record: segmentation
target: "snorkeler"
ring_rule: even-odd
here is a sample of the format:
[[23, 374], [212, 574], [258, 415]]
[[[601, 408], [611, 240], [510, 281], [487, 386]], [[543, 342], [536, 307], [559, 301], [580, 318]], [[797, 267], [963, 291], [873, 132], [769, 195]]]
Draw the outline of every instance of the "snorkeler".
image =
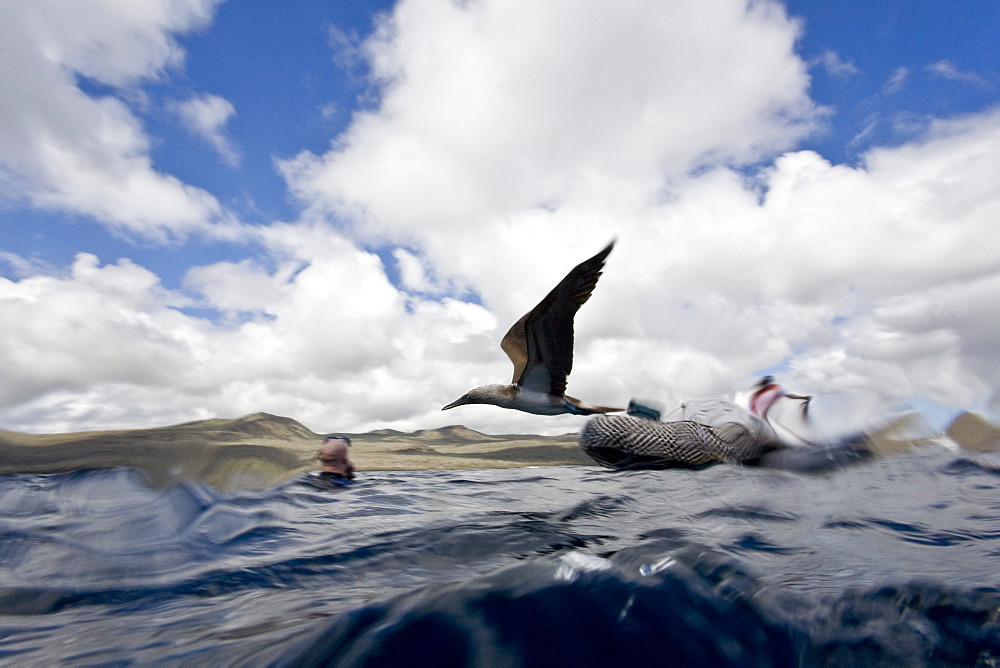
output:
[[337, 480], [353, 480], [355, 468], [349, 455], [350, 439], [343, 436], [328, 436], [317, 453], [316, 457], [322, 465], [322, 469], [318, 475], [323, 478]]

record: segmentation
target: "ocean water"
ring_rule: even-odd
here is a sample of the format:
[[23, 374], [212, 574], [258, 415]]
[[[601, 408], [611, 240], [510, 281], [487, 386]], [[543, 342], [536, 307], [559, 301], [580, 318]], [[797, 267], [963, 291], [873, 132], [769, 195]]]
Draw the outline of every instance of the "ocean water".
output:
[[223, 493], [193, 481], [155, 490], [139, 471], [123, 468], [48, 475], [0, 476], [0, 662], [4, 665], [210, 665], [604, 666], [625, 665], [842, 666], [999, 665], [1000, 661], [1000, 462], [995, 453], [974, 455], [932, 446], [817, 476], [723, 465], [704, 470], [614, 472], [587, 467], [411, 472], [362, 472], [352, 485], [322, 490], [296, 479], [266, 490]]

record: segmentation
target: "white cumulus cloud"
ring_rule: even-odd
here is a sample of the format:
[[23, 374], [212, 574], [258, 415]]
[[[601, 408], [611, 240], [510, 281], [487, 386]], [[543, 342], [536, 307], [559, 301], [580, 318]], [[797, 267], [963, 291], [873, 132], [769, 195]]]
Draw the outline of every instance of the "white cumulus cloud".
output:
[[974, 72], [962, 71], [952, 62], [946, 59], [931, 64], [926, 67], [926, 70], [939, 77], [980, 88], [986, 88], [990, 87], [990, 83], [982, 76]]
[[382, 104], [374, 113], [360, 113], [332, 151], [320, 156], [306, 152], [282, 165], [292, 190], [315, 212], [331, 212], [355, 223], [358, 236], [468, 244], [489, 218], [534, 208], [551, 209], [574, 203], [587, 207], [596, 195], [656, 197], [687, 171], [707, 165], [750, 162], [788, 147], [815, 126], [818, 110], [808, 97], [806, 66], [792, 51], [799, 28], [777, 4], [766, 2], [641, 2], [625, 5], [596, 2], [534, 3], [528, 7], [492, 3], [454, 3], [437, 0], [403, 1], [365, 46], [375, 74], [383, 83]]
[[217, 95], [204, 94], [173, 104], [175, 111], [190, 131], [204, 140], [217, 152], [225, 164], [235, 167], [239, 164], [241, 157], [239, 152], [225, 133], [225, 124], [237, 112], [231, 102]]
[[140, 237], [166, 240], [204, 229], [225, 215], [214, 196], [155, 169], [149, 155], [149, 140], [136, 117], [122, 100], [110, 94], [86, 94], [78, 84], [81, 76], [97, 84], [126, 91], [145, 81], [153, 80], [182, 61], [184, 55], [173, 36], [206, 25], [217, 0], [139, 0], [127, 3], [104, 0], [0, 2], [0, 64], [5, 74], [0, 80], [0, 192], [8, 200], [26, 199], [35, 206], [89, 216], [117, 230]]
[[846, 78], [858, 74], [859, 70], [852, 62], [843, 60], [838, 52], [828, 49], [813, 62], [822, 66], [831, 76], [839, 78]]

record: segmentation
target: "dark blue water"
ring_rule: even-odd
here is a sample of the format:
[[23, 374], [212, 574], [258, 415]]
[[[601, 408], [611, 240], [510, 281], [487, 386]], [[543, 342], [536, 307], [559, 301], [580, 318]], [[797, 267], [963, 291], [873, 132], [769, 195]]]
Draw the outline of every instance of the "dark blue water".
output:
[[155, 491], [134, 469], [0, 477], [0, 662], [9, 665], [406, 665], [556, 666], [623, 665], [999, 665], [1000, 649], [1000, 463], [995, 454], [972, 456], [933, 447], [818, 476], [727, 466], [708, 469], [615, 473], [588, 467], [360, 474], [361, 481], [342, 489], [322, 490], [294, 481], [263, 491], [223, 493], [193, 482]]

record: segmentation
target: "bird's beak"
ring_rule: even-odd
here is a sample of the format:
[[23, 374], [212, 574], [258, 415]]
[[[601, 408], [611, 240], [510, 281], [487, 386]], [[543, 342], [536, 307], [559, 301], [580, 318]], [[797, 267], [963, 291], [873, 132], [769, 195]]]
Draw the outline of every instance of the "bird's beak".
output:
[[469, 403], [467, 399], [463, 396], [457, 400], [443, 407], [441, 410], [447, 410], [461, 405], [465, 405]]

